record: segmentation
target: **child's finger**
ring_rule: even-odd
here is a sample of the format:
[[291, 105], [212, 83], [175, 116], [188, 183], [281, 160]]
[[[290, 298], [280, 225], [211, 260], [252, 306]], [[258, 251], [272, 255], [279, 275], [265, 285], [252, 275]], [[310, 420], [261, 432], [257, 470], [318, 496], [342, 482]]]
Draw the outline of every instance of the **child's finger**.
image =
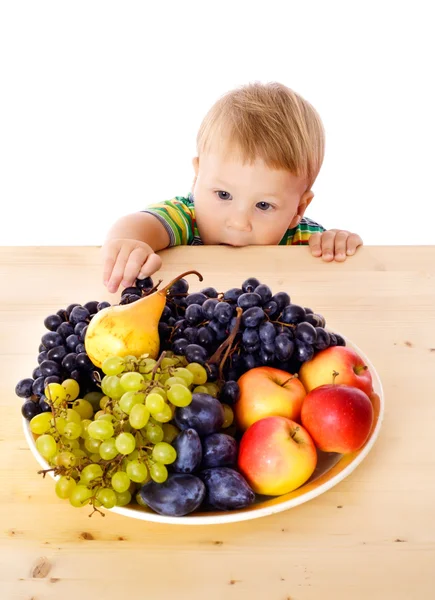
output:
[[118, 256], [119, 249], [110, 251], [104, 258], [103, 275], [103, 281], [106, 286], [109, 281], [115, 264]]
[[322, 259], [326, 261], [331, 261], [334, 257], [334, 243], [336, 232], [332, 230], [328, 230], [330, 231], [323, 232], [321, 237], [322, 245]]
[[351, 234], [348, 239], [347, 244], [347, 255], [353, 255], [358, 247], [363, 244], [363, 242], [360, 236], [356, 234]]
[[130, 248], [121, 248], [117, 257], [116, 262], [113, 268], [111, 276], [107, 287], [108, 287], [109, 292], [114, 293], [118, 290], [119, 285], [123, 278], [125, 267], [129, 257], [130, 253]]
[[311, 252], [314, 256], [321, 256], [322, 252], [321, 239], [321, 233], [315, 233], [310, 236], [309, 241], [309, 245]]
[[127, 263], [125, 267], [122, 281], [122, 285], [126, 287], [134, 285], [136, 279], [143, 265], [147, 259], [147, 252], [144, 247], [138, 247], [133, 250], [130, 255], [128, 259]]
[[140, 278], [144, 278], [152, 276], [154, 273], [160, 269], [162, 265], [162, 260], [157, 254], [153, 253], [148, 256], [148, 257], [145, 263], [142, 267], [138, 276]]
[[338, 231], [335, 237], [334, 246], [335, 260], [339, 262], [346, 260], [346, 254], [347, 242], [350, 235], [348, 231]]

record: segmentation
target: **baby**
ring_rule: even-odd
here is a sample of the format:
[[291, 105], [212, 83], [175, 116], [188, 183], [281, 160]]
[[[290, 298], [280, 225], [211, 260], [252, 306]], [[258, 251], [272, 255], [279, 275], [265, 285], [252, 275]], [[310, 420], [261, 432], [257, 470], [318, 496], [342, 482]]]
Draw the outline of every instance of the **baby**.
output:
[[298, 94], [280, 83], [252, 83], [229, 92], [218, 100], [204, 118], [197, 136], [197, 155], [193, 160], [195, 176], [191, 193], [186, 197], [181, 197], [148, 206], [144, 211], [122, 217], [112, 227], [103, 248], [104, 282], [110, 292], [116, 292], [120, 284], [127, 287], [134, 284], [135, 279], [150, 276], [161, 267], [162, 262], [157, 252], [168, 247], [185, 244], [194, 245], [207, 244], [232, 246], [263, 245], [308, 245], [313, 255], [327, 261], [343, 261], [363, 243], [357, 234], [335, 229], [328, 230], [303, 215], [314, 197], [311, 188], [320, 170], [324, 155], [324, 130], [319, 116], [313, 107]]

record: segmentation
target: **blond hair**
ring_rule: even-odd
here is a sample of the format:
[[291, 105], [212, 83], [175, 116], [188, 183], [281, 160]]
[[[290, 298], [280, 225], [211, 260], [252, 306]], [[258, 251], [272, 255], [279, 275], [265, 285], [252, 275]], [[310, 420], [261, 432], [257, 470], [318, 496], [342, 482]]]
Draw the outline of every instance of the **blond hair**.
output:
[[298, 94], [282, 84], [274, 82], [264, 84], [256, 82], [242, 86], [223, 95], [211, 108], [202, 122], [197, 137], [197, 148], [198, 156], [208, 151], [217, 140], [240, 152], [243, 162], [251, 163], [260, 157], [272, 169], [285, 169], [297, 176], [306, 177], [308, 190], [318, 175], [324, 156], [324, 129], [320, 118], [313, 106]]

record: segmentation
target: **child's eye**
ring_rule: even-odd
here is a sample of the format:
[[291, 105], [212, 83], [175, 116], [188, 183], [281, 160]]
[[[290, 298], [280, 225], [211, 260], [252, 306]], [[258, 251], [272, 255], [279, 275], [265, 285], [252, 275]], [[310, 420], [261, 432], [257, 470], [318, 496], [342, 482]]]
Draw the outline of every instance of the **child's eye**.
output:
[[264, 202], [258, 202], [256, 206], [261, 210], [266, 211], [271, 208], [273, 208], [271, 204], [268, 203], [263, 201]]
[[225, 191], [218, 191], [216, 192], [219, 198], [219, 199], [224, 200], [230, 200], [232, 195]]

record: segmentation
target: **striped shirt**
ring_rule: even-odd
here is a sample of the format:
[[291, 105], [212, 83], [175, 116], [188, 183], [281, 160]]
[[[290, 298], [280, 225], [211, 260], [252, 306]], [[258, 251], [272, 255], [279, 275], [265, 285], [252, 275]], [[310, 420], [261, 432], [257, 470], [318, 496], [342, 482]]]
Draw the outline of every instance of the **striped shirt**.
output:
[[[193, 197], [190, 193], [187, 197], [176, 196], [175, 198], [148, 206], [143, 212], [154, 215], [162, 224], [165, 228], [170, 238], [170, 242], [169, 247], [180, 245], [203, 245], [198, 229], [195, 217], [195, 210]], [[324, 232], [325, 228], [304, 216], [296, 227], [287, 230], [278, 245], [307, 245], [310, 237], [313, 233]]]

